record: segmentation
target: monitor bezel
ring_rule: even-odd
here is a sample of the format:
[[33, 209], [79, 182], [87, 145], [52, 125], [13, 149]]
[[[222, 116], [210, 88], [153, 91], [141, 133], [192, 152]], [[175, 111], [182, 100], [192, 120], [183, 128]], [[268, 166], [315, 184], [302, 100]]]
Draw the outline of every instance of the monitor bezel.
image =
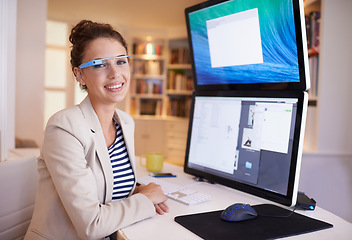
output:
[[[294, 206], [296, 203], [302, 154], [306, 117], [308, 102], [308, 93], [301, 91], [201, 91], [193, 92], [192, 100], [186, 148], [184, 168], [184, 172], [200, 178], [203, 178], [247, 193], [275, 202], [288, 206]], [[286, 195], [276, 193], [266, 190], [238, 181], [233, 181], [213, 174], [189, 167], [188, 163], [189, 159], [189, 155], [192, 133], [195, 97], [199, 96], [222, 97], [253, 97], [286, 98], [298, 98], [296, 120], [294, 132], [293, 144], [289, 177], [287, 193]]]
[[291, 0], [292, 2], [294, 14], [298, 60], [299, 74], [300, 82], [292, 82], [270, 83], [259, 83], [237, 84], [230, 84], [202, 85], [198, 84], [196, 72], [196, 68], [194, 60], [194, 56], [192, 38], [190, 26], [189, 15], [190, 13], [222, 3], [228, 2], [233, 0], [212, 0], [204, 2], [189, 7], [185, 9], [185, 14], [189, 48], [190, 48], [191, 62], [194, 80], [194, 86], [196, 90], [202, 91], [215, 90], [213, 91], [226, 90], [299, 90], [304, 91], [310, 89], [310, 77], [308, 63], [308, 50], [307, 46], [305, 22], [304, 11], [304, 6], [302, 0]]

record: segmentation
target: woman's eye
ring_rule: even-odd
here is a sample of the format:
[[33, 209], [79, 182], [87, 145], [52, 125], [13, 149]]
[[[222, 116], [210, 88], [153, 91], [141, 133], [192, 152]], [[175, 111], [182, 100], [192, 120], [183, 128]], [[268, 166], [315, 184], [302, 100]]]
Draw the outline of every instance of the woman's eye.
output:
[[107, 64], [103, 63], [102, 64], [94, 65], [94, 68], [99, 68], [97, 69], [101, 68], [100, 69], [108, 67], [107, 66]]
[[126, 60], [121, 59], [117, 61], [116, 64], [117, 65], [123, 65], [127, 63], [127, 60]]

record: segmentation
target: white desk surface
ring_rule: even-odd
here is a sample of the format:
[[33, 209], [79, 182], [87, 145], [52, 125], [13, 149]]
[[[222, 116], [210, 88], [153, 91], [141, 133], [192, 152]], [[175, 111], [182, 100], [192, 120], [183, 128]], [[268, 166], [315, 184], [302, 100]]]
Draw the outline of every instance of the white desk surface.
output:
[[[192, 206], [188, 206], [170, 199], [166, 202], [169, 207], [169, 213], [162, 215], [157, 215], [153, 217], [134, 224], [122, 229], [126, 236], [131, 240], [160, 239], [170, 240], [189, 239], [202, 239], [174, 221], [175, 216], [220, 210], [222, 210], [234, 203], [247, 203], [253, 205], [267, 203], [276, 204], [267, 200], [244, 193], [231, 188], [216, 184], [198, 183], [193, 180], [191, 175], [185, 174], [181, 167], [166, 163], [165, 162], [163, 172], [172, 172], [178, 176], [175, 178], [161, 178], [176, 184], [182, 185], [197, 184], [193, 187], [198, 191], [213, 196], [210, 201]], [[311, 240], [336, 239], [342, 240], [352, 239], [352, 223], [349, 222], [317, 206], [314, 211], [295, 211], [298, 213], [333, 224], [333, 228], [323, 230], [315, 232], [286, 238], [287, 239], [313, 239]], [[147, 175], [148, 173], [143, 167], [137, 166], [137, 177], [142, 177]]]

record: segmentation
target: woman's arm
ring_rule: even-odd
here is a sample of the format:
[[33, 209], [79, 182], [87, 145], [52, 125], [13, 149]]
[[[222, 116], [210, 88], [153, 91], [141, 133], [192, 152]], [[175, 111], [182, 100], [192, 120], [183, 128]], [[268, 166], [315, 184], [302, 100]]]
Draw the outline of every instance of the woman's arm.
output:
[[[105, 189], [98, 189], [98, 182], [104, 182], [106, 179], [101, 179], [104, 175], [101, 169], [101, 166], [96, 156], [94, 141], [86, 132], [90, 133], [89, 128], [83, 127], [82, 123], [76, 124], [73, 122], [62, 124], [57, 122], [48, 125], [46, 130], [44, 143], [42, 147], [42, 155], [49, 172], [57, 193], [64, 208], [75, 228], [81, 238], [100, 238], [110, 234], [116, 230], [136, 222], [155, 215], [155, 209], [151, 200], [143, 194], [136, 194], [122, 201], [112, 202], [104, 204], [100, 201], [101, 197], [101, 192], [105, 192]], [[109, 159], [100, 159], [100, 161], [109, 161]]]
[[161, 188], [161, 186], [154, 183], [150, 183], [147, 185], [140, 185], [135, 188], [134, 194], [137, 193], [141, 193], [147, 196], [153, 203], [155, 207], [157, 213], [161, 215], [168, 212], [169, 210], [168, 206], [164, 203], [167, 199], [167, 198], [164, 194]]

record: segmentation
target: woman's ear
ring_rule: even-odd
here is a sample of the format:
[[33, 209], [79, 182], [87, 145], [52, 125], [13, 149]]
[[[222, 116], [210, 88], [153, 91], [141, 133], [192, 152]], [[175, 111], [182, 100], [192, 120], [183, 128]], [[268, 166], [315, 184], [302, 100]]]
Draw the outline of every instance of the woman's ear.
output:
[[86, 85], [85, 80], [84, 82], [83, 77], [82, 70], [76, 67], [74, 69], [74, 73], [77, 81], [82, 85]]

